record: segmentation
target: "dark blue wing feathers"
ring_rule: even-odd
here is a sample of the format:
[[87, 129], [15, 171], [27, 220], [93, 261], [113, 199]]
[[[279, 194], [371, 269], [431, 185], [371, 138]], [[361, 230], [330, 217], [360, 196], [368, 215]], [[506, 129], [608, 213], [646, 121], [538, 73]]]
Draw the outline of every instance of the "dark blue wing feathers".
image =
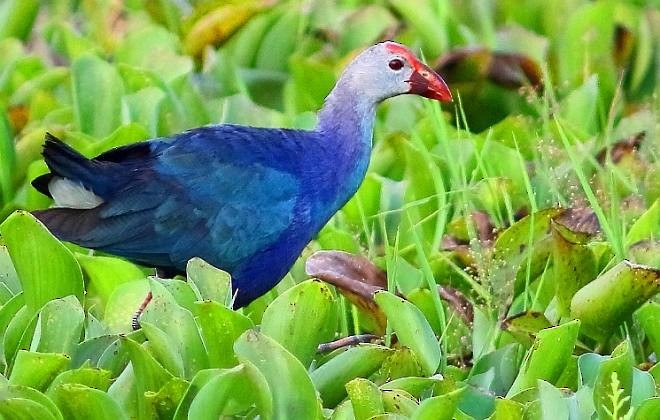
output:
[[80, 181], [106, 201], [93, 210], [53, 209], [35, 213], [58, 237], [92, 248], [98, 248], [149, 265], [183, 269], [188, 259], [194, 256], [202, 257], [218, 267], [239, 272], [252, 257], [270, 248], [292, 229], [303, 230], [292, 235], [303, 239], [290, 244], [291, 248], [273, 253], [279, 258], [295, 259], [301, 249], [300, 242], [309, 240], [309, 212], [298, 211], [309, 207], [304, 201], [300, 173], [304, 137], [313, 133], [288, 130], [260, 129], [239, 126], [223, 125], [195, 129], [170, 138], [163, 138], [111, 150], [89, 161], [61, 142], [46, 147], [52, 174]]

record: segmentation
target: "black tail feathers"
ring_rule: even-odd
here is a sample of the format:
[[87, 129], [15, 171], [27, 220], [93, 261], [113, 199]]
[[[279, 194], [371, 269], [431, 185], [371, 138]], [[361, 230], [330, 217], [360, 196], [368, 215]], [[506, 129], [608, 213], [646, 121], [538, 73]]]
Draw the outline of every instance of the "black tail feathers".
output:
[[50, 133], [46, 133], [42, 154], [47, 165], [51, 172], [41, 176], [33, 180], [32, 184], [37, 190], [46, 195], [50, 196], [48, 189], [48, 184], [54, 176], [58, 176], [74, 180], [78, 180], [85, 185], [93, 174], [93, 163], [88, 159], [58, 138]]

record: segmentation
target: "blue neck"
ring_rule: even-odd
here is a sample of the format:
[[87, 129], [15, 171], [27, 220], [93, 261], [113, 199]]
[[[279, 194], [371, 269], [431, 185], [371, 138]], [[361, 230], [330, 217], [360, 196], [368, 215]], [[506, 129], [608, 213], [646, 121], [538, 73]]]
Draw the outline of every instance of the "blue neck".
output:
[[327, 98], [324, 106], [320, 112], [316, 131], [321, 134], [333, 157], [330, 169], [334, 176], [333, 184], [338, 186], [329, 205], [333, 215], [340, 208], [354, 195], [365, 176], [371, 153], [373, 127], [375, 115], [376, 101], [368, 97], [356, 94], [354, 90], [340, 80]]

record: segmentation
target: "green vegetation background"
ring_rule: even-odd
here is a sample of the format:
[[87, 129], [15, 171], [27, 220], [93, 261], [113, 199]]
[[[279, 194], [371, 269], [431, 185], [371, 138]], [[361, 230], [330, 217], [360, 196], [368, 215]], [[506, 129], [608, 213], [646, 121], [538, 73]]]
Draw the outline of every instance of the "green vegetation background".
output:
[[[656, 1], [514, 0], [253, 1], [209, 0], [4, 0], [0, 5], [0, 221], [0, 417], [8, 419], [248, 418], [579, 419], [660, 418], [658, 351], [660, 347], [660, 143], [658, 139], [660, 12]], [[392, 98], [379, 108], [370, 173], [355, 198], [326, 226], [291, 272], [273, 291], [241, 311], [230, 310], [230, 277], [200, 260], [190, 261], [187, 281], [148, 278], [149, 270], [109, 256], [61, 243], [24, 210], [44, 208], [52, 203], [28, 183], [47, 170], [39, 153], [47, 130], [90, 157], [114, 147], [207, 124], [228, 122], [261, 126], [313, 127], [316, 112], [344, 65], [362, 48], [384, 39], [397, 39], [423, 55], [451, 85], [456, 101], [444, 107], [413, 97]], [[131, 330], [130, 317], [150, 289], [154, 295], [137, 332]], [[350, 346], [318, 345], [358, 334]]]

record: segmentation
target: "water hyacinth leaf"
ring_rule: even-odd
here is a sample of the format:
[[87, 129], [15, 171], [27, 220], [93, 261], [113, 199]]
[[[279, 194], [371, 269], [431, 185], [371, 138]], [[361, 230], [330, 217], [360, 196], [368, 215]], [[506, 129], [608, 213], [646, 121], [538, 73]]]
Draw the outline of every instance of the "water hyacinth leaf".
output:
[[238, 366], [232, 369], [224, 370], [215, 376], [202, 386], [197, 395], [192, 401], [188, 413], [188, 418], [204, 420], [211, 420], [220, 418], [224, 416], [230, 416], [246, 410], [253, 404], [253, 389], [252, 384], [245, 371], [244, 366]]
[[594, 386], [593, 397], [595, 407], [599, 418], [608, 418], [608, 413], [614, 413], [618, 410], [613, 407], [613, 398], [616, 394], [621, 405], [618, 411], [620, 413], [626, 413], [630, 407], [630, 398], [632, 391], [634, 356], [630, 343], [628, 341], [624, 341], [618, 345], [612, 353], [611, 357], [603, 360], [600, 364]]
[[579, 243], [572, 242], [562, 234], [562, 230], [558, 224], [553, 223], [552, 231], [553, 241], [553, 273], [555, 285], [555, 295], [557, 299], [559, 311], [562, 316], [568, 316], [570, 313], [571, 300], [577, 291], [596, 277], [597, 273], [597, 268], [595, 257], [593, 251], [588, 247]]
[[196, 257], [188, 261], [186, 268], [187, 279], [193, 288], [199, 300], [213, 300], [227, 307], [230, 307], [232, 296], [231, 277], [228, 273], [213, 266], [200, 258]]
[[15, 164], [15, 150], [13, 142], [13, 135], [8, 122], [4, 114], [0, 116], [0, 205], [4, 206], [12, 201], [14, 190], [12, 183], [13, 172]]
[[545, 329], [539, 332], [535, 341], [527, 354], [516, 379], [507, 394], [508, 398], [526, 389], [536, 386], [537, 380], [541, 379], [553, 384], [558, 380], [566, 364], [572, 353], [576, 342], [580, 324], [577, 319], [558, 326]]
[[439, 375], [426, 378], [424, 377], [407, 377], [395, 379], [380, 386], [380, 389], [385, 391], [390, 390], [399, 390], [404, 391], [416, 398], [420, 399], [424, 393], [431, 393], [433, 389], [440, 386], [443, 380], [442, 375]]
[[215, 368], [227, 368], [232, 367], [238, 364], [238, 360], [235, 355], [233, 349], [234, 343], [239, 336], [249, 329], [254, 328], [253, 322], [245, 316], [226, 307], [215, 301], [195, 302], [195, 319], [200, 329], [201, 334], [208, 356], [209, 366]]
[[184, 39], [184, 48], [185, 52], [192, 56], [201, 56], [206, 46], [220, 44], [228, 38], [254, 15], [260, 10], [259, 2], [249, 1], [244, 3], [230, 4], [225, 4], [206, 14], [192, 25]]
[[351, 348], [342, 352], [312, 372], [310, 376], [323, 401], [324, 406], [329, 407], [335, 407], [346, 395], [345, 384], [356, 377], [366, 377], [370, 375], [379, 368], [385, 359], [391, 354], [393, 350], [382, 346], [369, 344], [362, 344]]
[[22, 350], [18, 352], [9, 380], [10, 385], [20, 385], [27, 386], [44, 392], [58, 374], [68, 368], [71, 359], [67, 355], [55, 353], [35, 353]]
[[400, 414], [409, 417], [416, 411], [419, 405], [412, 395], [402, 390], [386, 390], [382, 392], [382, 397], [384, 405], [385, 411], [391, 413]]
[[383, 311], [374, 301], [374, 294], [387, 286], [387, 279], [385, 273], [368, 260], [363, 257], [339, 251], [317, 251], [307, 259], [305, 267], [306, 273], [333, 285], [352, 303], [369, 315], [374, 321], [376, 329], [375, 333], [381, 333], [385, 332], [386, 320]]
[[74, 368], [80, 368], [84, 364], [89, 362], [93, 366], [97, 366], [99, 360], [106, 349], [119, 339], [117, 335], [103, 335], [87, 339], [77, 344], [72, 356], [71, 367]]
[[660, 303], [652, 301], [647, 303], [635, 312], [635, 317], [642, 327], [650, 343], [652, 348], [656, 354], [660, 354], [660, 328], [658, 327], [660, 324]]
[[40, 392], [27, 386], [17, 385], [0, 384], [0, 413], [4, 418], [13, 419], [20, 419], [49, 420], [51, 419], [60, 420], [64, 418], [53, 401], [49, 398]]
[[388, 356], [382, 364], [378, 371], [371, 375], [370, 380], [380, 383], [398, 378], [406, 377], [423, 376], [424, 374], [422, 367], [413, 352], [406, 347], [401, 347], [396, 349], [392, 354]]
[[[569, 419], [569, 409], [567, 401], [563, 396], [561, 391], [547, 382], [539, 379], [537, 387], [538, 388], [539, 396], [538, 402], [539, 406], [538, 410], [541, 412], [541, 418], [548, 418]], [[535, 408], [531, 408], [532, 412], [536, 411]]]
[[187, 415], [190, 405], [195, 398], [200, 389], [208, 383], [212, 379], [223, 373], [226, 370], [220, 369], [205, 369], [198, 371], [191, 381], [185, 393], [178, 406], [174, 415], [174, 420], [183, 420], [188, 418]]
[[540, 312], [525, 312], [505, 319], [502, 323], [501, 328], [512, 335], [521, 343], [528, 347], [531, 345], [539, 331], [552, 326], [549, 320]]
[[457, 408], [460, 399], [466, 387], [463, 387], [446, 393], [442, 395], [433, 397], [423, 400], [417, 410], [411, 418], [411, 420], [450, 420], [454, 418], [454, 414]]
[[51, 383], [47, 391], [47, 395], [51, 396], [52, 391], [59, 386], [67, 384], [77, 384], [82, 385], [99, 390], [104, 392], [108, 390], [112, 382], [111, 376], [111, 372], [106, 370], [89, 367], [82, 367], [82, 368], [67, 370], [59, 374]]
[[163, 331], [154, 325], [141, 319], [140, 324], [141, 328], [149, 344], [149, 350], [158, 362], [173, 375], [179, 377], [184, 377], [183, 357], [172, 344], [168, 335]]
[[[21, 282], [27, 307], [32, 313], [36, 313], [48, 300], [74, 295], [82, 302], [83, 296], [83, 282], [81, 270], [72, 253], [61, 243], [38, 221], [29, 213], [22, 211], [17, 211], [5, 220], [0, 227], [0, 232], [6, 244], [14, 266]], [[39, 260], [39, 265], [33, 262]]]
[[123, 83], [115, 67], [95, 55], [89, 54], [83, 54], [72, 63], [72, 87], [74, 102], [74, 115], [77, 129], [96, 138], [102, 138], [112, 133], [121, 124], [121, 99], [123, 92]]
[[317, 280], [307, 280], [287, 290], [276, 298], [268, 307], [264, 313], [261, 326], [261, 332], [275, 340], [300, 360], [303, 366], [309, 366], [315, 355], [318, 344], [331, 340], [335, 333], [337, 321], [337, 311], [333, 295], [327, 285]]
[[547, 235], [552, 218], [562, 214], [562, 209], [553, 208], [551, 209], [543, 210], [533, 215], [529, 215], [516, 222], [499, 235], [494, 244], [492, 258], [494, 265], [490, 274], [493, 289], [496, 293], [505, 297], [510, 295], [512, 288], [511, 279], [515, 278], [516, 274], [521, 267], [526, 268], [526, 259], [531, 251], [527, 249], [530, 244], [530, 239], [532, 245]]
[[42, 353], [64, 353], [71, 356], [77, 344], [79, 343], [83, 328], [84, 320], [84, 314], [82, 306], [75, 296], [69, 296], [65, 298], [53, 300], [47, 303], [40, 312], [39, 319], [37, 325], [37, 332], [33, 339], [31, 348]]
[[178, 353], [182, 360], [185, 373], [184, 377], [191, 379], [198, 370], [208, 367], [208, 358], [193, 316], [190, 311], [180, 306], [169, 291], [158, 281], [150, 278], [150, 286], [153, 297], [143, 314], [141, 319], [152, 324], [160, 329], [166, 334], [173, 349]]
[[[241, 363], [248, 363], [255, 367], [264, 377], [272, 394], [272, 402], [273, 418], [298, 418], [315, 419], [321, 417], [320, 406], [317, 400], [313, 383], [302, 364], [290, 353], [275, 341], [267, 336], [252, 330], [247, 330], [235, 343], [234, 350]], [[282, 372], [288, 372], [284, 376]]]
[[656, 394], [656, 383], [653, 377], [649, 372], [641, 370], [633, 366], [633, 375], [630, 404], [632, 408], [637, 409], [638, 406], [646, 400], [655, 396]]
[[[5, 303], [0, 309], [0, 366], [4, 372], [7, 365], [6, 353], [4, 347], [5, 335], [11, 322], [16, 315], [24, 306], [23, 294], [18, 294]], [[23, 309], [23, 311], [27, 311], [27, 309]]]
[[0, 282], [10, 290], [13, 295], [17, 295], [23, 290], [19, 279], [10, 257], [9, 252], [6, 246], [3, 243], [0, 247]]
[[660, 411], [660, 397], [654, 397], [648, 399], [641, 404], [634, 413], [634, 420], [642, 420], [654, 418]]
[[426, 375], [431, 375], [435, 373], [440, 363], [442, 356], [439, 344], [431, 327], [421, 311], [413, 304], [385, 291], [376, 292], [375, 299], [376, 302], [386, 315], [388, 320], [400, 343], [405, 346], [411, 349], [420, 362]]
[[37, 321], [37, 315], [33, 315], [24, 304], [11, 319], [4, 334], [3, 341], [4, 359], [7, 365], [11, 365], [18, 351], [22, 349], [27, 350], [30, 346], [33, 334], [35, 330]]
[[521, 352], [521, 345], [513, 343], [500, 348], [481, 357], [476, 362], [472, 371], [472, 378], [489, 372], [493, 372], [493, 377], [487, 388], [499, 396], [505, 395], [513, 383], [518, 373], [519, 355]]
[[144, 300], [146, 295], [150, 291], [149, 282], [146, 278], [142, 280], [126, 282], [118, 286], [110, 296], [105, 308], [103, 321], [112, 333], [127, 333], [132, 331], [131, 320], [135, 312]]
[[374, 383], [364, 378], [355, 378], [346, 384], [346, 389], [353, 408], [353, 412], [356, 420], [366, 420], [385, 413], [384, 401], [382, 393]]
[[634, 264], [624, 260], [576, 292], [571, 302], [571, 316], [581, 319], [584, 333], [596, 339], [604, 339], [610, 336], [616, 327], [628, 317], [648, 299], [660, 291], [660, 270], [645, 266]]
[[660, 239], [660, 198], [658, 198], [637, 220], [630, 228], [626, 237], [626, 245], [630, 246], [635, 243], [645, 239]]
[[300, 9], [295, 7], [285, 9], [283, 14], [275, 21], [265, 34], [260, 43], [258, 52], [255, 58], [255, 67], [259, 69], [280, 72], [288, 71], [289, 65], [289, 58], [298, 47], [299, 38], [304, 24], [306, 22]]
[[[122, 345], [128, 352], [134, 374], [134, 379], [138, 397], [148, 392], [157, 392], [174, 378], [163, 366], [159, 364], [153, 356], [142, 346], [135, 341], [125, 337], [121, 337], [120, 340]], [[145, 398], [137, 397], [137, 407], [141, 416], [148, 418], [154, 414], [154, 409]]]
[[108, 394], [116, 401], [117, 401], [127, 415], [132, 418], [139, 418], [140, 414], [140, 410], [138, 400], [138, 393], [137, 382], [132, 364], [128, 364], [120, 373], [109, 389]]
[[495, 403], [495, 409], [490, 419], [493, 420], [502, 420], [519, 419], [523, 418], [523, 414], [525, 409], [524, 405], [518, 402], [511, 400], [506, 399], [498, 398]]
[[6, 0], [0, 7], [0, 40], [7, 38], [14, 38], [26, 40], [31, 31], [39, 10], [40, 0]]
[[187, 281], [176, 279], [168, 279], [150, 278], [150, 280], [155, 281], [163, 287], [171, 296], [178, 305], [191, 313], [194, 311], [194, 306], [197, 299], [194, 291]]
[[144, 394], [144, 399], [148, 408], [148, 412], [153, 413], [154, 418], [165, 418], [169, 419], [173, 417], [180, 402], [189, 386], [188, 382], [180, 378], [175, 377], [167, 382], [158, 392], [148, 391]]
[[103, 256], [95, 256], [80, 254], [76, 254], [76, 258], [79, 263], [87, 281], [86, 288], [87, 293], [86, 298], [88, 306], [94, 306], [95, 313], [102, 315], [106, 305], [109, 301], [110, 297], [119, 285], [134, 280], [142, 279], [146, 277], [144, 273], [136, 265], [122, 259]]
[[79, 384], [63, 384], [56, 387], [53, 391], [53, 398], [59, 408], [66, 419], [79, 420], [93, 419], [106, 420], [122, 420], [127, 418], [123, 411], [115, 400], [105, 392]]

